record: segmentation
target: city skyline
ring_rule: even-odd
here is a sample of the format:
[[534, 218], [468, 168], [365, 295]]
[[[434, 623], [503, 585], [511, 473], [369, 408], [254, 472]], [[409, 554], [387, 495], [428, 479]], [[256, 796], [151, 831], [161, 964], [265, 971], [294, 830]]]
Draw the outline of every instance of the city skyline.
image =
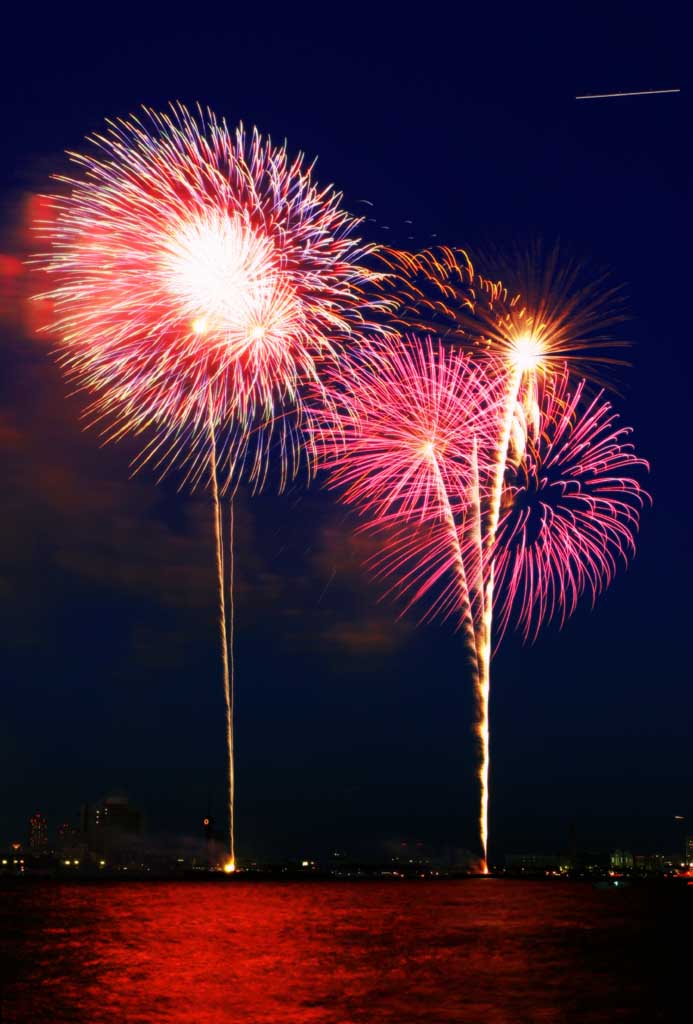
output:
[[[93, 858], [104, 856], [109, 843], [118, 848], [121, 836], [131, 837], [137, 850], [144, 851], [195, 847], [199, 857], [205, 846], [208, 859], [221, 871], [224, 861], [225, 833], [223, 826], [223, 802], [220, 818], [215, 817], [209, 803], [191, 828], [162, 834], [150, 831], [146, 810], [134, 804], [124, 792], [119, 791], [79, 804], [79, 811], [64, 820], [49, 821], [38, 809], [28, 818], [25, 836], [0, 836], [0, 850], [16, 849], [38, 857], [48, 855], [57, 856], [66, 849], [77, 846], [89, 851]], [[564, 835], [545, 836], [533, 842], [519, 835], [509, 839], [504, 848], [496, 851], [494, 866], [519, 862], [522, 857], [561, 857], [576, 860], [578, 852], [617, 856], [623, 851], [643, 862], [654, 857], [677, 858], [681, 864], [693, 865], [693, 822], [680, 815], [661, 819], [659, 836], [654, 840], [619, 834], [615, 828], [611, 835], [600, 840], [580, 830], [579, 824], [571, 821]], [[410, 834], [397, 836], [351, 836], [353, 851], [349, 853], [344, 844], [305, 840], [292, 850], [284, 850], [273, 856], [258, 857], [251, 849], [238, 861], [241, 870], [251, 864], [273, 862], [299, 863], [308, 851], [322, 860], [334, 855], [334, 848], [343, 850], [340, 856], [366, 860], [391, 859], [395, 848], [426, 849], [428, 855], [443, 861], [449, 861], [454, 852], [473, 866], [475, 859], [473, 850], [430, 840], [426, 843]]]

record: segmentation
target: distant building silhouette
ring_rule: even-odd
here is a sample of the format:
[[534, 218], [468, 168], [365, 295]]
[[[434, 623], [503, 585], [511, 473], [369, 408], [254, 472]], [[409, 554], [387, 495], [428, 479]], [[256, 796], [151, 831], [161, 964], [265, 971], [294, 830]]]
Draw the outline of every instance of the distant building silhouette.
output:
[[81, 842], [81, 837], [79, 829], [68, 823], [64, 823], [59, 826], [57, 834], [58, 844], [58, 851], [62, 853], [73, 850], [79, 847]]
[[37, 855], [47, 852], [48, 848], [48, 830], [46, 818], [40, 812], [36, 812], [29, 820], [28, 846], [31, 853]]
[[119, 794], [106, 797], [96, 804], [83, 804], [81, 814], [81, 829], [88, 851], [112, 862], [119, 862], [127, 860], [138, 845], [143, 829], [143, 817], [141, 812], [130, 804], [127, 796]]

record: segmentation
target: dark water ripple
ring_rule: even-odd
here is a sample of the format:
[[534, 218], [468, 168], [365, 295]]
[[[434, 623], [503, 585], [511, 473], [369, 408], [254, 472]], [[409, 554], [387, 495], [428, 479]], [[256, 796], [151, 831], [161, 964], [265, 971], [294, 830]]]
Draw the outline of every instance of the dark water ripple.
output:
[[163, 883], [78, 885], [24, 885], [0, 890], [2, 919], [1, 1024], [349, 1024], [537, 1024], [681, 1021], [676, 1002], [684, 991], [692, 893], [672, 887], [598, 891], [585, 884], [477, 880], [433, 883], [223, 883]]

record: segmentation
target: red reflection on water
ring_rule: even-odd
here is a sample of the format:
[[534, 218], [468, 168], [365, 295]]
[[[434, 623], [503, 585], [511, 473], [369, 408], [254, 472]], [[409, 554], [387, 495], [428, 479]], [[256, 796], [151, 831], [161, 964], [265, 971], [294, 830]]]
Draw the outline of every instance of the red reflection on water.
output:
[[[589, 886], [485, 880], [455, 883], [347, 884], [193, 884], [178, 883], [29, 886], [0, 893], [6, 925], [14, 935], [6, 975], [3, 1023], [174, 1024], [415, 1024], [514, 1024], [518, 1022], [602, 1022], [669, 1019], [663, 1013], [674, 968], [666, 943], [675, 948], [676, 905], [637, 891], [597, 892]], [[679, 905], [690, 895], [684, 888], [674, 894]]]

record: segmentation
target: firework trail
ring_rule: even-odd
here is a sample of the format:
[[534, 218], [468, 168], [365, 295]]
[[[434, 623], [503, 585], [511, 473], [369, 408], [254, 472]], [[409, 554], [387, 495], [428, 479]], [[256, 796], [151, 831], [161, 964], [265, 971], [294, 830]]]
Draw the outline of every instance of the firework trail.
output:
[[[229, 594], [230, 607], [228, 617], [226, 606], [226, 577], [224, 551], [223, 515], [219, 492], [216, 452], [216, 440], [213, 419], [210, 414], [210, 482], [212, 493], [216, 564], [219, 607], [219, 623], [222, 658], [222, 678], [225, 704], [228, 783], [228, 813], [229, 827], [228, 832], [229, 856], [225, 866], [230, 874], [235, 868], [235, 776], [233, 710], [234, 688], [232, 632], [233, 628], [233, 570], [233, 532], [231, 527], [228, 546], [230, 575]], [[231, 518], [233, 515], [233, 504], [229, 503]]]
[[231, 641], [233, 601], [225, 602], [226, 580], [221, 499], [245, 479], [256, 492], [267, 482], [271, 460], [276, 466], [280, 489], [303, 468], [310, 477], [316, 461], [304, 391], [330, 403], [321, 379], [328, 367], [334, 370], [345, 344], [356, 342], [369, 324], [370, 311], [385, 307], [383, 300], [364, 297], [364, 287], [379, 276], [363, 262], [370, 252], [353, 235], [359, 222], [341, 209], [341, 195], [331, 187], [319, 187], [301, 153], [294, 159], [254, 130], [248, 136], [242, 125], [233, 132], [210, 111], [191, 113], [178, 103], [167, 114], [145, 109], [141, 116], [107, 123], [106, 131], [91, 138], [88, 154], [69, 154], [80, 174], [61, 178], [62, 193], [51, 198], [51, 218], [36, 225], [50, 250], [33, 261], [54, 284], [46, 294], [56, 312], [50, 330], [60, 338], [59, 358], [69, 380], [93, 397], [87, 419], [100, 424], [108, 441], [128, 434], [143, 435], [144, 445], [136, 467], [151, 461], [161, 475], [176, 466], [189, 487], [212, 486], [228, 732], [230, 865], [233, 869], [233, 683]]

